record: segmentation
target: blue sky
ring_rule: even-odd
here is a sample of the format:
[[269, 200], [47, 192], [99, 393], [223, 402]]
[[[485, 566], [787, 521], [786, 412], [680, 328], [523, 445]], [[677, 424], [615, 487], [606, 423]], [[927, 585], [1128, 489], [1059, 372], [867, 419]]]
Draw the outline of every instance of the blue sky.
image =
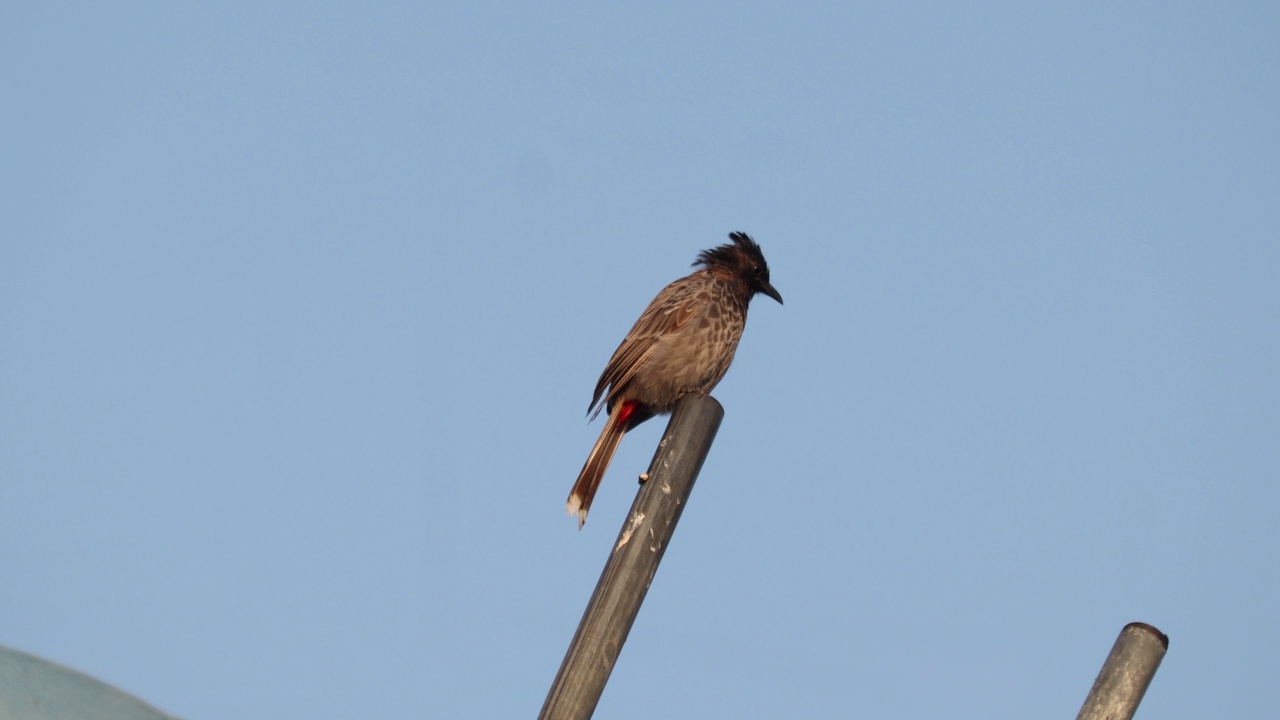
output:
[[258, 3], [15, 4], [0, 13], [0, 591], [0, 642], [88, 672], [185, 718], [532, 717], [545, 695], [664, 424], [654, 420], [627, 437], [582, 533], [562, 503], [599, 428], [583, 418], [595, 379], [650, 297], [734, 229], [760, 241], [786, 305], [756, 302], [735, 365], [715, 393], [727, 417], [599, 709], [606, 718], [674, 717], [1071, 717], [1123, 624], [1140, 619], [1168, 633], [1172, 644], [1139, 717], [1274, 716], [1280, 495], [1280, 8], [1265, 3], [801, 4], [784, 9], [730, 4], [562, 5]]

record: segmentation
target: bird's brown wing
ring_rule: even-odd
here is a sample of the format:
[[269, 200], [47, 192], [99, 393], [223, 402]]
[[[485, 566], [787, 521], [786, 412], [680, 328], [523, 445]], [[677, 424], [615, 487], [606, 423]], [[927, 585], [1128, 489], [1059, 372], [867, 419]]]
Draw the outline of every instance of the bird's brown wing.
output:
[[588, 411], [594, 418], [607, 403], [599, 403], [607, 388], [609, 401], [644, 364], [659, 338], [679, 332], [694, 314], [695, 306], [696, 284], [690, 281], [693, 275], [673, 282], [661, 291], [645, 310], [614, 353], [598, 381]]

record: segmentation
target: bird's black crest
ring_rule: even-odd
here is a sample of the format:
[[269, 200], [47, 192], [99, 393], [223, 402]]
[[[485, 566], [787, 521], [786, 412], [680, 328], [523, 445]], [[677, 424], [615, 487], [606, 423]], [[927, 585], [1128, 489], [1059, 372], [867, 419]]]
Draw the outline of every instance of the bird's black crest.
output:
[[693, 265], [707, 267], [721, 267], [737, 271], [743, 267], [745, 261], [759, 269], [763, 269], [767, 276], [767, 266], [760, 247], [750, 236], [742, 232], [733, 232], [728, 235], [733, 244], [725, 244], [700, 252]]

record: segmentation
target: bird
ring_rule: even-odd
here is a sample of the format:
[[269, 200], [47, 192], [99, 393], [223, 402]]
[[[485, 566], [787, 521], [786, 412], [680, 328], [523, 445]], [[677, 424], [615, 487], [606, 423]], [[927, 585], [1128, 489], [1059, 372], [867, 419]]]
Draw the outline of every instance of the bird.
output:
[[566, 503], [568, 514], [577, 516], [580, 530], [584, 524], [595, 494], [624, 434], [654, 416], [670, 414], [679, 398], [688, 393], [709, 394], [728, 371], [744, 329], [749, 302], [759, 292], [782, 304], [783, 298], [771, 284], [769, 269], [759, 245], [746, 232], [729, 233], [731, 242], [700, 252], [692, 266], [697, 270], [665, 287], [650, 303], [610, 358], [594, 389], [587, 415], [594, 420], [603, 409], [607, 412], [606, 422], [574, 485]]

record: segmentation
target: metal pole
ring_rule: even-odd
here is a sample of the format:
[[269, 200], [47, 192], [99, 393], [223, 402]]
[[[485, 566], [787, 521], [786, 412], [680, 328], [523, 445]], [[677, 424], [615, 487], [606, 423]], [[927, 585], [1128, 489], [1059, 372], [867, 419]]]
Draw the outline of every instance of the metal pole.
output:
[[672, 536], [681, 513], [723, 417], [723, 409], [715, 399], [705, 395], [687, 395], [678, 401], [643, 483], [630, 510], [539, 716], [540, 720], [586, 720], [591, 717]]
[[1133, 622], [1123, 628], [1115, 643], [1078, 715], [1076, 720], [1131, 720], [1168, 648], [1168, 637], [1152, 626], [1144, 623]]

